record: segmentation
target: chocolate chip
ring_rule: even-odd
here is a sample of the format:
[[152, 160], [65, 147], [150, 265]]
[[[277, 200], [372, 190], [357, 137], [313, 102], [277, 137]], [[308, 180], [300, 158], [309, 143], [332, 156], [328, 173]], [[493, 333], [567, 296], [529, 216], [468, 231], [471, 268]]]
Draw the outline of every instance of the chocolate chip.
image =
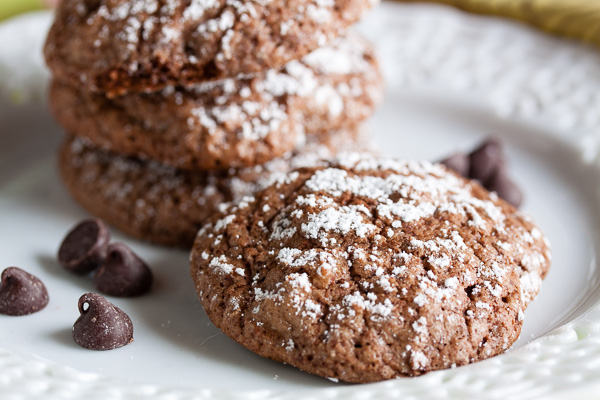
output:
[[469, 173], [470, 165], [470, 160], [468, 156], [461, 153], [457, 153], [439, 162], [444, 165], [448, 168], [453, 170], [462, 176], [467, 177]]
[[98, 270], [94, 278], [97, 289], [103, 293], [114, 296], [123, 297], [129, 297], [141, 295], [149, 291], [153, 281], [153, 276], [151, 271], [147, 265], [139, 258], [135, 254], [129, 247], [122, 243], [115, 242], [109, 245], [107, 256], [104, 262]]
[[0, 290], [0, 314], [15, 316], [19, 316], [31, 314], [41, 310], [48, 304], [49, 298], [47, 290], [44, 284], [36, 277], [17, 267], [9, 267], [4, 270], [1, 275]]
[[101, 220], [93, 218], [85, 220], [76, 225], [67, 235], [60, 246], [58, 254], [58, 262], [66, 269], [77, 274], [85, 274], [90, 272], [100, 266], [106, 256], [110, 235], [107, 227]]
[[509, 179], [504, 164], [501, 142], [494, 138], [489, 138], [467, 156], [461, 153], [455, 154], [441, 161], [445, 166], [455, 171], [466, 178], [478, 180], [488, 191], [496, 192], [498, 196], [512, 205], [518, 208], [523, 202], [523, 194], [516, 184]]
[[523, 203], [523, 195], [521, 191], [508, 177], [504, 168], [503, 167], [498, 169], [492, 178], [487, 183], [486, 187], [489, 191], [496, 192], [498, 196], [517, 208]]
[[470, 163], [470, 167], [468, 176], [472, 179], [476, 179], [485, 186], [489, 180], [493, 177], [495, 173], [503, 164], [503, 160], [501, 143], [496, 139], [492, 138], [487, 140], [469, 154]]
[[73, 326], [72, 335], [76, 343], [85, 348], [93, 350], [109, 350], [118, 348], [127, 345], [133, 341], [133, 325], [131, 320], [127, 314], [100, 295], [95, 293], [86, 293], [79, 298], [78, 305], [80, 315]]

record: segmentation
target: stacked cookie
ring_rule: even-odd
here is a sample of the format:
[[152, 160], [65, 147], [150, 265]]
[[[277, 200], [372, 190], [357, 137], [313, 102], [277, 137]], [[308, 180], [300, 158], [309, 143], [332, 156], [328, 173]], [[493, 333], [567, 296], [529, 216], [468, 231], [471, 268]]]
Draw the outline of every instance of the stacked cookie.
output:
[[371, 46], [360, 37], [345, 30], [376, 3], [372, 0], [292, 0], [288, 1], [192, 0], [63, 0], [45, 46], [45, 57], [54, 77], [50, 90], [50, 109], [69, 135], [60, 151], [60, 172], [71, 194], [85, 208], [130, 235], [167, 245], [190, 246], [199, 227], [221, 204], [252, 194], [294, 167], [314, 165], [344, 150], [365, 149], [360, 126], [372, 113], [382, 96], [382, 81]]

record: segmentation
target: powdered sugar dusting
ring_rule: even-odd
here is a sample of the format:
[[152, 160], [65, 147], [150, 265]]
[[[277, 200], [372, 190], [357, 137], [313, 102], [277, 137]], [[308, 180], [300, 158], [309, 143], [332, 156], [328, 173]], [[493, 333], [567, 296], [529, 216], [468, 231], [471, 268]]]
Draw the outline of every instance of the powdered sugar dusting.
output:
[[[286, 175], [291, 169], [306, 166], [324, 165], [324, 159], [330, 159], [339, 151], [346, 149], [369, 148], [364, 135], [342, 131], [332, 132], [328, 135], [311, 136], [310, 141], [291, 153], [262, 165], [236, 170], [209, 172], [183, 171], [157, 162], [118, 155], [97, 148], [83, 138], [71, 138], [62, 150], [67, 161], [66, 167], [81, 191], [91, 191], [84, 196], [98, 197], [127, 211], [139, 226], [157, 226], [162, 231], [161, 218], [177, 216], [186, 221], [189, 228], [189, 241], [193, 240], [197, 230], [194, 225], [199, 226], [216, 211], [217, 205], [225, 201], [241, 201], [274, 182], [284, 182], [298, 174]], [[223, 229], [233, 221], [234, 216], [225, 217], [217, 224], [219, 229]], [[191, 245], [183, 239], [180, 245]]]
[[[258, 292], [260, 301], [277, 298], [279, 305], [287, 304], [303, 317], [316, 318], [323, 310], [311, 297], [315, 287], [342, 277], [347, 267], [364, 276], [371, 276], [357, 285], [345, 281], [338, 287], [347, 292], [337, 303], [329, 304], [329, 311], [339, 322], [362, 315], [373, 322], [389, 321], [398, 311], [392, 298], [406, 298], [413, 306], [407, 310], [415, 318], [410, 326], [414, 335], [410, 358], [415, 368], [425, 368], [429, 361], [416, 347], [427, 341], [429, 328], [434, 322], [423, 315], [423, 311], [438, 304], [461, 304], [467, 286], [471, 287], [468, 295], [478, 299], [465, 313], [469, 318], [487, 318], [502, 302], [503, 288], [512, 278], [505, 260], [492, 258], [483, 262], [466, 243], [459, 230], [474, 223], [487, 235], [505, 234], [506, 217], [497, 199], [475, 197], [470, 184], [439, 166], [425, 162], [399, 161], [349, 154], [340, 158], [339, 166], [318, 168], [303, 182], [304, 186], [271, 222], [269, 239], [282, 246], [273, 253], [291, 286], [280, 286], [268, 296], [262, 288]], [[453, 215], [463, 221], [463, 228], [450, 225], [436, 231], [434, 236], [427, 240], [413, 238], [405, 243], [402, 251], [371, 245], [367, 250], [355, 244], [366, 238], [374, 243], [382, 243], [398, 234], [403, 235], [415, 224], [431, 218], [446, 218], [451, 221]], [[519, 282], [524, 303], [539, 289], [540, 278], [535, 275], [545, 260], [541, 254], [539, 259], [523, 257], [523, 263], [531, 266], [532, 273], [524, 273]], [[303, 238], [316, 241], [318, 248], [299, 248], [289, 245]], [[413, 281], [410, 294], [400, 283], [408, 277]], [[453, 270], [460, 266], [467, 266], [465, 273], [457, 276]], [[328, 328], [328, 337], [339, 331], [336, 323]], [[511, 233], [533, 238], [531, 232], [524, 230]], [[541, 241], [542, 235], [536, 232], [536, 240]], [[226, 217], [216, 222], [220, 227]], [[441, 315], [436, 320], [443, 321], [445, 316]]]
[[[91, 30], [92, 41], [99, 47], [109, 43], [115, 37], [124, 45], [117, 54], [121, 61], [133, 63], [129, 66], [130, 72], [136, 72], [132, 66], [140, 53], [174, 57], [177, 61], [190, 65], [213, 62], [220, 70], [225, 70], [243, 46], [235, 37], [252, 28], [261, 37], [275, 34], [290, 38], [273, 47], [257, 44], [257, 60], [246, 60], [250, 63], [260, 61], [266, 56], [263, 52], [269, 51], [274, 54], [276, 59], [293, 59], [294, 52], [289, 41], [299, 37], [305, 42], [302, 47], [314, 48], [328, 44], [341, 33], [344, 28], [373, 6], [373, 2], [355, 2], [339, 4], [332, 0], [309, 0], [289, 3], [282, 11], [280, 6], [271, 0], [254, 0], [250, 1], [232, 0], [126, 0], [116, 2], [101, 0], [97, 4], [89, 5], [77, 3], [71, 6], [76, 14], [90, 27], [98, 27]], [[272, 27], [267, 24], [277, 14], [284, 22]], [[331, 63], [339, 70], [349, 67], [344, 62]], [[105, 63], [107, 59], [98, 61], [98, 65]]]
[[[469, 187], [464, 186], [461, 179], [453, 175], [447, 174], [435, 165], [424, 162], [418, 164], [410, 163], [398, 163], [394, 165], [390, 164], [385, 166], [397, 172], [386, 177], [360, 176], [351, 176], [343, 169], [330, 168], [318, 171], [305, 185], [312, 190], [326, 193], [335, 197], [347, 192], [377, 200], [379, 204], [377, 208], [378, 214], [398, 229], [404, 223], [411, 222], [430, 217], [437, 213], [453, 213], [471, 216], [470, 221], [480, 227], [484, 227], [484, 217], [493, 219], [495, 229], [502, 230], [504, 217], [501, 209], [490, 200], [481, 200], [472, 196]], [[365, 160], [359, 160], [356, 165], [359, 170], [374, 170], [377, 166], [366, 167]], [[396, 201], [392, 200], [392, 195], [401, 197]], [[346, 166], [350, 163], [345, 159]]]
[[226, 256], [222, 255], [218, 257], [213, 257], [208, 265], [218, 271], [222, 274], [230, 274], [234, 270], [234, 266], [228, 262], [228, 258]]
[[[380, 102], [380, 90], [371, 87], [363, 88], [365, 82], [379, 82], [376, 69], [364, 56], [370, 51], [367, 44], [357, 36], [353, 34], [345, 38], [336, 39], [333, 43], [310, 54], [300, 61], [291, 61], [281, 70], [268, 70], [259, 78], [233, 80], [229, 79], [201, 84], [189, 89], [198, 96], [216, 89], [223, 93], [215, 106], [209, 107], [204, 103], [192, 111], [193, 118], [189, 122], [191, 128], [198, 123], [212, 134], [223, 124], [237, 124], [244, 137], [253, 140], [263, 139], [271, 130], [279, 128], [291, 112], [289, 104], [296, 98], [301, 98], [303, 103], [309, 102], [309, 110], [325, 109], [330, 116], [337, 117], [341, 116], [347, 107], [348, 98], [359, 98], [365, 95], [374, 95], [373, 102]], [[344, 76], [348, 77], [350, 83], [336, 84]], [[232, 102], [238, 95], [243, 93], [242, 99], [255, 99]], [[354, 80], [350, 77], [361, 75], [361, 80]], [[164, 95], [170, 95], [172, 89], [166, 89]], [[222, 40], [228, 40], [227, 34]]]
[[[406, 344], [403, 353], [412, 369], [426, 371], [433, 362], [429, 356], [432, 337], [448, 327], [484, 326], [505, 313], [518, 321], [523, 309], [536, 294], [549, 261], [542, 234], [536, 229], [526, 228], [518, 223], [523, 217], [519, 214], [508, 214], [499, 200], [478, 191], [476, 186], [449, 172], [443, 167], [425, 162], [391, 160], [366, 155], [344, 154], [335, 161], [306, 172], [299, 171], [276, 181], [247, 208], [267, 213], [269, 217], [258, 224], [270, 250], [255, 273], [266, 280], [253, 280], [254, 323], [262, 322], [261, 315], [280, 315], [283, 320], [288, 311], [306, 321], [294, 328], [300, 330], [325, 323], [324, 343], [343, 341], [350, 330], [363, 324], [402, 333]], [[491, 338], [479, 337], [478, 342], [486, 355], [492, 353]], [[275, 196], [277, 203], [265, 203], [269, 193]], [[274, 283], [266, 281], [278, 273], [283, 277]], [[285, 196], [287, 185], [294, 185], [294, 192]], [[487, 327], [473, 332], [489, 332]], [[213, 231], [218, 236], [222, 229]]]
[[302, 224], [302, 231], [308, 238], [317, 239], [321, 230], [332, 231], [343, 234], [346, 234], [352, 231], [358, 236], [363, 237], [368, 233], [373, 231], [377, 228], [371, 224], [364, 223], [363, 215], [370, 216], [370, 211], [363, 206], [345, 206], [337, 208], [327, 208], [317, 214], [310, 214], [309, 219], [307, 223]]

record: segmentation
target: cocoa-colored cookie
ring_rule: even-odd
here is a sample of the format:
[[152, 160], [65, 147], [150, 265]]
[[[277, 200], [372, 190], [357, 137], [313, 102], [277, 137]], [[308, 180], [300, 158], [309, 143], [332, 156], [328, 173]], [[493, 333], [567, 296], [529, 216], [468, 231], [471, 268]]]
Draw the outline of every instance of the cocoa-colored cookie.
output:
[[531, 219], [475, 182], [464, 179], [439, 164], [371, 158], [345, 157], [330, 166], [299, 169], [256, 194], [214, 216], [199, 232], [191, 254], [191, 271], [200, 299], [210, 319], [228, 336], [260, 355], [296, 366], [307, 372], [351, 382], [372, 382], [466, 364], [505, 352], [519, 336], [525, 308], [538, 291], [551, 263], [548, 243]]
[[154, 162], [119, 155], [98, 149], [82, 139], [70, 137], [64, 142], [59, 155], [59, 167], [63, 180], [72, 196], [86, 209], [128, 235], [169, 246], [190, 247], [198, 230], [205, 220], [215, 213], [222, 203], [240, 199], [253, 194], [293, 168], [318, 164], [323, 159], [331, 158], [339, 151], [368, 150], [368, 144], [361, 133], [356, 129], [328, 134], [314, 135], [312, 140], [297, 150], [263, 165], [236, 170], [207, 172], [180, 170]]
[[261, 72], [269, 68], [278, 68], [328, 43], [375, 5], [378, 0], [270, 0], [266, 1], [232, 0], [63, 0], [58, 7], [55, 21], [48, 36], [44, 51], [47, 64], [58, 79], [93, 90], [113, 94], [144, 90], [156, 90], [172, 84], [183, 85]]
[[356, 35], [350, 35], [312, 53], [300, 61], [291, 61], [282, 71], [270, 70], [253, 78], [231, 79], [203, 84], [188, 89], [171, 87], [155, 93], [134, 93], [110, 99], [105, 96], [78, 89], [55, 80], [50, 88], [50, 108], [58, 121], [69, 133], [85, 137], [98, 146], [117, 153], [151, 159], [180, 168], [198, 170], [236, 168], [264, 163], [293, 149], [306, 133], [324, 132], [349, 128], [370, 116], [382, 97], [383, 85], [372, 47]]

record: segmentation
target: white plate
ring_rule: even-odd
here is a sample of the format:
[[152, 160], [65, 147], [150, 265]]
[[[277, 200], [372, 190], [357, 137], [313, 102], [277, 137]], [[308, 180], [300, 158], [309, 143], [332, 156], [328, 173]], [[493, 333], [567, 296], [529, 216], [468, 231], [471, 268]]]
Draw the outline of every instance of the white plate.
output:
[[[383, 4], [360, 28], [378, 44], [388, 81], [387, 101], [372, 123], [373, 131], [382, 148], [392, 156], [435, 159], [458, 149], [468, 149], [491, 132], [504, 138], [510, 170], [527, 195], [524, 210], [533, 215], [553, 244], [553, 266], [538, 299], [528, 308], [522, 337], [508, 354], [465, 367], [427, 374], [423, 377], [356, 386], [337, 384], [258, 357], [231, 341], [211, 325], [198, 302], [188, 275], [187, 254], [138, 242], [115, 233], [115, 238], [127, 242], [153, 267], [157, 279], [153, 294], [137, 299], [110, 299], [130, 314], [135, 325], [135, 343], [110, 352], [93, 352], [77, 347], [69, 331], [78, 314], [77, 299], [83, 293], [94, 289], [89, 279], [70, 276], [54, 261], [57, 248], [66, 230], [86, 214], [69, 198], [59, 181], [54, 166], [54, 153], [62, 134], [41, 103], [31, 100], [41, 93], [47, 74], [40, 66], [39, 49], [50, 17], [47, 13], [28, 15], [0, 27], [0, 269], [15, 264], [42, 278], [49, 290], [52, 301], [44, 311], [27, 317], [0, 317], [0, 398], [39, 398], [268, 399], [467, 398], [534, 398], [578, 388], [580, 396], [595, 396], [600, 375], [600, 270], [596, 257], [600, 249], [598, 203], [600, 169], [597, 164], [600, 124], [600, 59], [592, 50], [543, 36], [510, 22], [465, 15], [443, 7]], [[20, 106], [11, 105], [8, 96], [25, 101]]]

